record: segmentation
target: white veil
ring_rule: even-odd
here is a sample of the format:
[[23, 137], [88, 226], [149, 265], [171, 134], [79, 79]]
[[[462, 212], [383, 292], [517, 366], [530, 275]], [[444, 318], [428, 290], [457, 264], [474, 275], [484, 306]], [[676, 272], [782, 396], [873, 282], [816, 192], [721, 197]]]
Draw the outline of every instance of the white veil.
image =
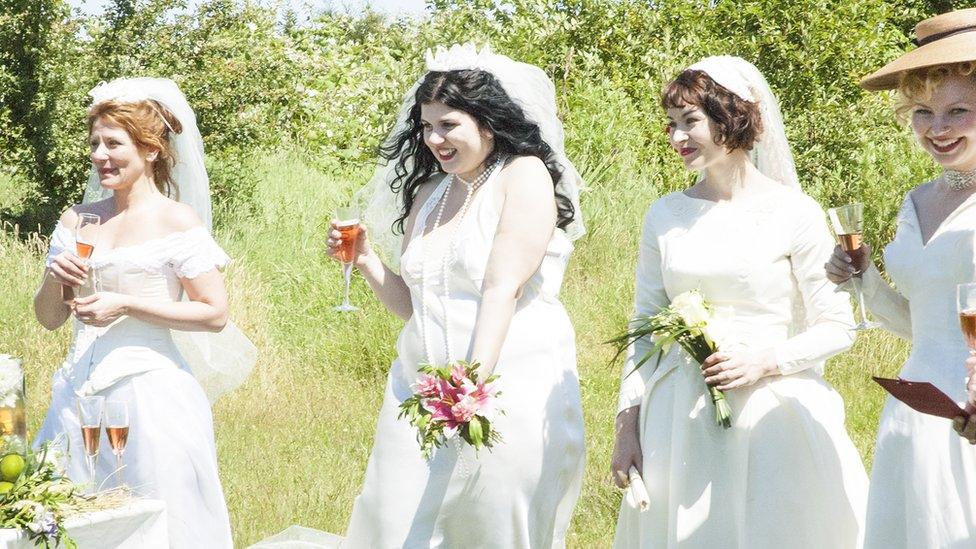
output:
[[[107, 83], [101, 83], [89, 92], [92, 97], [92, 107], [105, 101], [135, 102], [153, 99], [170, 111], [180, 122], [182, 129], [181, 133], [170, 132], [169, 140], [173, 148], [176, 160], [171, 172], [176, 192], [173, 198], [192, 207], [203, 222], [208, 231], [212, 233], [212, 211], [208, 177], [204, 162], [203, 141], [196, 123], [195, 115], [182, 92], [172, 80], [157, 78], [120, 78]], [[257, 349], [233, 323], [229, 321], [223, 331], [217, 333], [172, 331], [174, 341], [212, 403], [222, 394], [239, 386], [249, 374], [257, 358]], [[93, 167], [82, 202], [88, 203], [112, 197], [112, 191], [101, 187], [97, 173]]]
[[717, 83], [734, 93], [742, 99], [759, 104], [763, 129], [751, 152], [751, 158], [758, 170], [766, 176], [787, 186], [799, 190], [799, 182], [778, 102], [764, 77], [754, 65], [742, 58], [731, 56], [712, 56], [704, 59], [692, 65], [687, 69], [703, 71]]
[[[563, 126], [557, 115], [554, 84], [540, 68], [493, 53], [488, 45], [479, 50], [471, 42], [463, 45], [454, 45], [447, 49], [440, 47], [426, 54], [426, 72], [478, 69], [491, 73], [499, 82], [509, 97], [521, 107], [526, 117], [540, 128], [542, 138], [553, 150], [556, 160], [563, 169], [561, 180], [555, 188], [563, 195], [569, 198], [575, 210], [574, 219], [564, 230], [569, 240], [574, 240], [586, 233], [579, 201], [580, 190], [583, 186], [583, 179], [565, 153]], [[363, 206], [363, 221], [369, 230], [370, 241], [392, 269], [398, 270], [403, 235], [393, 233], [392, 224], [399, 217], [402, 205], [399, 193], [392, 190], [390, 185], [396, 180], [395, 166], [397, 159], [387, 162], [381, 159], [370, 181], [356, 193], [354, 200]], [[409, 113], [414, 104], [416, 92], [423, 80], [423, 75], [405, 95], [400, 107], [396, 123], [385, 143], [390, 143], [394, 137], [407, 128]]]

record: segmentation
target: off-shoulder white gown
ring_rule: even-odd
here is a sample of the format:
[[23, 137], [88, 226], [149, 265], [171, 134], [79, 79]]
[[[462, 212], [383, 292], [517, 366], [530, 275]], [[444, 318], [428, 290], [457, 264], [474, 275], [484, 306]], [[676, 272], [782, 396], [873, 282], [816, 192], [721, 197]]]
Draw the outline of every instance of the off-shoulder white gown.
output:
[[[106, 328], [92, 327], [73, 319], [74, 334], [68, 356], [53, 378], [51, 404], [36, 439], [37, 443], [65, 434], [70, 442], [69, 478], [82, 483], [89, 481], [76, 401], [79, 396], [99, 395], [128, 403], [130, 429], [124, 457], [124, 480], [138, 495], [165, 500], [171, 548], [215, 549], [232, 547], [229, 518], [219, 478], [210, 403], [176, 346], [170, 330], [125, 315]], [[164, 301], [180, 300], [182, 288], [179, 278], [191, 278], [226, 265], [229, 260], [203, 226], [132, 246], [121, 247], [104, 252], [96, 248], [90, 264], [102, 290]], [[97, 484], [112, 488], [119, 483], [115, 461], [107, 439], [103, 432], [95, 480]], [[53, 235], [47, 263], [65, 249], [75, 249], [72, 232], [59, 225]], [[91, 294], [91, 286], [81, 288], [80, 295]]]
[[[976, 547], [976, 448], [953, 431], [949, 420], [921, 414], [889, 396], [883, 410], [876, 444], [868, 504], [865, 547], [871, 549], [903, 549], [926, 548], [959, 549]], [[911, 353], [898, 375], [907, 380], [931, 382], [963, 406], [966, 401], [965, 379], [967, 374], [964, 362], [970, 356], [960, 330], [956, 306], [956, 284], [976, 281], [976, 195], [972, 196], [948, 216], [927, 242], [923, 243], [912, 198], [907, 195], [899, 212], [895, 239], [884, 248], [885, 268], [898, 290], [891, 289], [874, 268], [865, 273], [864, 286], [866, 305], [890, 332], [912, 341]]]
[[[825, 279], [823, 266], [834, 246], [821, 209], [810, 197], [786, 188], [726, 202], [705, 201], [677, 191], [654, 202], [645, 218], [636, 283], [636, 312], [653, 315], [680, 293], [698, 288], [713, 305], [732, 309], [732, 333], [719, 348], [773, 349], [782, 374], [764, 378], [751, 386], [726, 392], [733, 414], [733, 427], [726, 430], [715, 423], [713, 407], [697, 364], [675, 344], [655, 370], [653, 361], [622, 381], [619, 410], [640, 405], [639, 424], [645, 482], [650, 498], [650, 510], [642, 513], [622, 503], [614, 546], [618, 548], [839, 549], [860, 547], [867, 482], [862, 462], [845, 429], [843, 401], [823, 377], [823, 360], [848, 348], [852, 341], [852, 314], [848, 296]], [[635, 351], [643, 355], [650, 343], [642, 341]], [[623, 371], [631, 372], [635, 361], [632, 353]]]

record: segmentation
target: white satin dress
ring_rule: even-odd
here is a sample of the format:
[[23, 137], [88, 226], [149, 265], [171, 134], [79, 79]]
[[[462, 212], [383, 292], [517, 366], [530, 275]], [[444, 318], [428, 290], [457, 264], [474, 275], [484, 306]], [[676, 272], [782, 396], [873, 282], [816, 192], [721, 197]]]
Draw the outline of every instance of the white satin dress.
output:
[[[574, 332], [558, 294], [572, 246], [561, 230], [556, 230], [539, 270], [528, 281], [518, 302], [494, 372], [499, 375], [500, 407], [506, 412], [494, 422], [504, 441], [478, 455], [464, 443], [460, 460], [454, 443], [436, 450], [429, 462], [422, 458], [413, 427], [397, 417], [399, 404], [411, 395], [419, 364], [427, 361], [420, 330], [421, 292], [427, 291], [430, 320], [428, 335], [434, 362], [445, 364], [444, 311], [450, 309], [451, 338], [457, 358], [468, 358], [489, 254], [501, 213], [495, 198], [496, 171], [473, 198], [467, 214], [461, 222], [449, 266], [449, 300], [444, 300], [440, 275], [423, 285], [424, 229], [447, 185], [444, 179], [419, 212], [412, 238], [401, 260], [402, 275], [411, 292], [414, 313], [397, 339], [398, 358], [392, 364], [362, 491], [356, 499], [343, 548], [381, 549], [404, 548], [548, 548], [565, 546], [565, 534], [580, 490], [584, 461], [583, 424], [576, 361]], [[440, 273], [439, 264], [428, 271]]]
[[[921, 414], [888, 395], [881, 418], [875, 451], [868, 505], [865, 547], [869, 549], [903, 549], [926, 548], [959, 549], [976, 547], [976, 448], [953, 431], [950, 420]], [[965, 384], [967, 373], [964, 362], [970, 354], [962, 337], [956, 305], [956, 284], [976, 281], [976, 194], [970, 197], [944, 220], [927, 243], [923, 243], [914, 204], [909, 194], [900, 208], [895, 238], [884, 250], [885, 267], [897, 290], [891, 288], [873, 268], [864, 274], [865, 304], [889, 331], [912, 342], [911, 353], [898, 375], [906, 380], [931, 382], [962, 406], [967, 400]]]
[[[64, 433], [69, 442], [68, 476], [77, 483], [89, 482], [78, 413], [77, 397], [96, 395], [127, 403], [130, 428], [124, 456], [124, 480], [137, 495], [164, 500], [171, 548], [216, 549], [233, 547], [228, 514], [219, 478], [210, 403], [177, 348], [170, 330], [125, 315], [106, 328], [96, 328], [73, 319], [74, 336], [65, 362], [53, 376], [51, 405], [36, 439], [36, 445]], [[132, 246], [120, 247], [101, 253], [97, 246], [90, 264], [102, 291], [122, 293], [163, 301], [179, 301], [182, 291], [180, 277], [191, 278], [226, 265], [230, 261], [203, 226]], [[103, 429], [95, 478], [96, 484], [108, 489], [120, 484], [114, 456]], [[65, 249], [75, 249], [72, 232], [59, 225], [53, 234], [47, 264]], [[79, 290], [80, 296], [92, 293], [91, 285]]]
[[[781, 374], [763, 378], [753, 385], [725, 392], [733, 414], [732, 428], [724, 429], [715, 423], [714, 410], [697, 363], [675, 344], [656, 368], [654, 360], [622, 380], [619, 411], [639, 404], [639, 434], [643, 457], [643, 475], [651, 506], [643, 513], [622, 502], [614, 544], [615, 548], [840, 549], [860, 547], [868, 477], [845, 428], [843, 399], [822, 377], [824, 360], [851, 346], [853, 319], [848, 296], [826, 280], [823, 267], [834, 246], [821, 208], [807, 195], [785, 187], [765, 194], [716, 203], [675, 192], [655, 201], [645, 217], [636, 282], [636, 313], [653, 315], [681, 293], [698, 288], [712, 305], [731, 309], [732, 327], [718, 348], [773, 349]], [[634, 351], [642, 357], [651, 344], [642, 340]], [[634, 369], [633, 351], [624, 368], [626, 374]]]

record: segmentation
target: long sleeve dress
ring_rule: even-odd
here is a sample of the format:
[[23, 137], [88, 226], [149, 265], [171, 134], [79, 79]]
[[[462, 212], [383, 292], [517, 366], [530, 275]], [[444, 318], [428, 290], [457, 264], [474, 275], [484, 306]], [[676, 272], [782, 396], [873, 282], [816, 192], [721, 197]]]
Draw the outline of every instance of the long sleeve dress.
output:
[[650, 509], [642, 513], [622, 502], [614, 546], [618, 548], [856, 548], [861, 540], [867, 480], [861, 460], [845, 429], [843, 400], [822, 376], [824, 359], [847, 349], [852, 342], [853, 319], [848, 297], [825, 278], [823, 266], [834, 246], [821, 209], [808, 195], [785, 188], [726, 202], [706, 201], [676, 191], [654, 202], [645, 218], [637, 272], [635, 307], [637, 314], [655, 314], [680, 293], [697, 288], [712, 305], [729, 311], [731, 326], [719, 349], [773, 349], [781, 375], [765, 377], [753, 385], [725, 392], [733, 414], [732, 428], [717, 426], [699, 365], [676, 344], [656, 366], [654, 359], [631, 375], [636, 359], [648, 351], [650, 342], [639, 342], [625, 364], [618, 410], [640, 405], [639, 434], [643, 457], [643, 476], [650, 498]]
[[[949, 420], [921, 414], [889, 396], [883, 409], [875, 449], [868, 503], [865, 548], [892, 549], [926, 548], [957, 549], [976, 547], [976, 449], [954, 431]], [[887, 330], [912, 342], [911, 352], [899, 375], [906, 380], [931, 382], [961, 405], [966, 404], [965, 363], [970, 353], [962, 337], [956, 306], [956, 284], [976, 281], [976, 194], [970, 197], [945, 219], [928, 241], [923, 243], [914, 204], [909, 194], [899, 210], [895, 239], [884, 248], [885, 268], [898, 290], [891, 288], [873, 267], [865, 273], [863, 285], [866, 305]]]

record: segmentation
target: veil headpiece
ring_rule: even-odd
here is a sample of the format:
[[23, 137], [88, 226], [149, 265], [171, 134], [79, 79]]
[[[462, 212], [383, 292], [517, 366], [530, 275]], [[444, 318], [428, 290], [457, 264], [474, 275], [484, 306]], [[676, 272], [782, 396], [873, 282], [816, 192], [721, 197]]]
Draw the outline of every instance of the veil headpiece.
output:
[[[415, 94], [427, 73], [461, 70], [483, 70], [493, 75], [513, 102], [520, 106], [528, 119], [540, 128], [542, 138], [552, 149], [556, 160], [562, 168], [562, 177], [555, 189], [571, 200], [575, 211], [573, 220], [564, 230], [567, 237], [573, 241], [586, 233], [579, 201], [579, 195], [584, 181], [565, 153], [563, 126], [557, 115], [554, 84], [540, 68], [492, 52], [488, 45], [480, 49], [470, 43], [445, 48], [441, 46], [425, 54], [426, 70], [404, 96], [395, 125], [384, 143], [391, 143], [394, 138], [408, 127], [408, 118], [415, 101]], [[355, 200], [363, 206], [363, 221], [369, 229], [371, 241], [393, 270], [398, 268], [403, 236], [393, 233], [392, 224], [400, 215], [402, 203], [398, 192], [394, 192], [391, 186], [396, 180], [395, 167], [398, 159], [387, 161], [380, 159], [372, 178], [356, 195]]]
[[[170, 112], [181, 123], [182, 131], [175, 134], [161, 112], [156, 111], [170, 130], [169, 140], [174, 152], [175, 163], [171, 171], [171, 179], [176, 189], [175, 199], [192, 207], [202, 221], [208, 232], [212, 234], [212, 207], [209, 189], [209, 181], [204, 162], [203, 141], [196, 122], [195, 114], [177, 84], [170, 79], [139, 77], [135, 78], [120, 78], [107, 83], [102, 82], [88, 93], [92, 98], [91, 108], [110, 100], [126, 103], [154, 100]], [[171, 331], [182, 355], [212, 402], [220, 395], [239, 386], [249, 374], [256, 360], [257, 350], [248, 338], [229, 320], [224, 329], [219, 333]], [[113, 192], [101, 186], [97, 172], [93, 165], [82, 203], [98, 201], [112, 196]]]
[[742, 58], [731, 56], [712, 56], [704, 59], [690, 66], [687, 70], [696, 70], [704, 72], [717, 83], [744, 100], [759, 104], [763, 130], [751, 152], [751, 157], [758, 170], [768, 177], [792, 188], [800, 189], [799, 182], [778, 102], [764, 77], [754, 65]]

